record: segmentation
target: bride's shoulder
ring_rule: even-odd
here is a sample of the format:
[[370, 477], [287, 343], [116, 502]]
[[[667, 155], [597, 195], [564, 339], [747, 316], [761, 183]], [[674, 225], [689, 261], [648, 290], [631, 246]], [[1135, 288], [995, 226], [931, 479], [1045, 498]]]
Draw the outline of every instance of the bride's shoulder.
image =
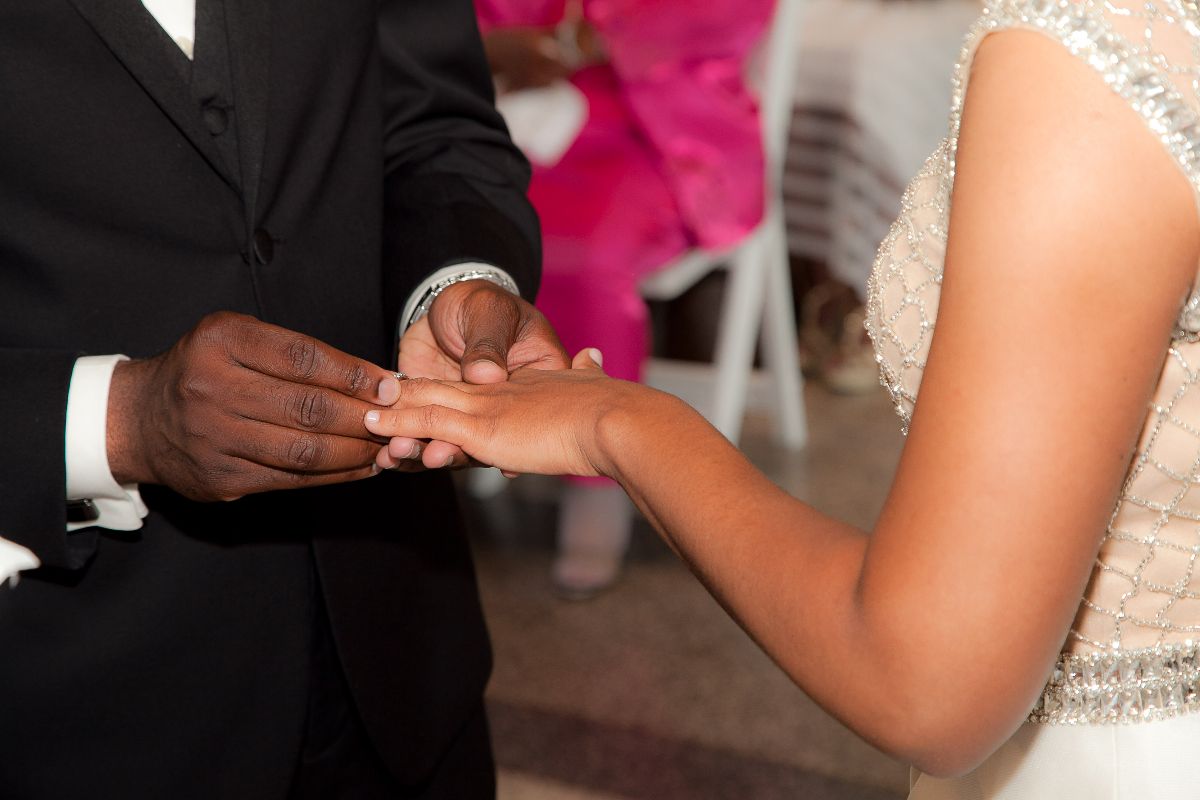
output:
[[977, 34], [1010, 27], [1025, 27], [1038, 30], [1061, 40], [1080, 55], [1097, 46], [1108, 51], [1125, 49], [1134, 51], [1162, 53], [1172, 60], [1195, 63], [1196, 55], [1192, 48], [1200, 37], [1200, 0], [984, 0], [982, 15], [973, 32]]
[[[1165, 145], [1195, 187], [1200, 191], [1200, 0], [985, 0], [983, 13], [967, 37], [955, 79], [955, 121], [961, 111], [968, 80], [973, 84], [983, 71], [981, 61], [989, 61], [1001, 76], [1017, 71], [1042, 73], [1047, 84], [1056, 84], [1068, 66], [1067, 61], [1082, 61], [1091, 68], [1093, 83], [1097, 77], [1141, 116], [1151, 131]], [[990, 34], [1014, 29], [1039, 32], [1043, 36], [1003, 37], [1005, 43], [989, 42]], [[1073, 58], [1056, 57], [1052, 50], [1067, 51]], [[1045, 37], [1058, 44], [1047, 52]], [[984, 57], [1001, 54], [1000, 58]]]

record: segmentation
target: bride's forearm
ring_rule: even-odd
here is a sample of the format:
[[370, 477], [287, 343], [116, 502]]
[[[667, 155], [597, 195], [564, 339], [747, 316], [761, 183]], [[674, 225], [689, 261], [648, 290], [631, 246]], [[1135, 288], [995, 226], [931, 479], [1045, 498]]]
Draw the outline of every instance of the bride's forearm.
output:
[[973, 675], [965, 652], [978, 653], [975, 634], [950, 617], [929, 618], [943, 589], [943, 576], [927, 573], [922, 581], [910, 582], [911, 563], [871, 551], [874, 536], [823, 514], [775, 486], [701, 416], [676, 398], [641, 388], [637, 405], [620, 407], [602, 417], [596, 433], [606, 472], [619, 481], [648, 519], [736, 621], [809, 696], [861, 736], [883, 750], [932, 774], [958, 774], [978, 763], [1019, 724], [1024, 714], [1008, 695], [1012, 687], [980, 697], [979, 680], [993, 665], [984, 662]]
[[775, 486], [693, 410], [675, 398], [645, 390], [636, 407], [616, 409], [604, 416], [596, 434], [607, 472], [621, 483], [647, 518], [727, 610], [803, 690], [865, 738], [899, 755], [915, 758], [906, 735], [919, 720], [905, 699], [917, 678], [902, 669], [907, 658], [895, 652], [895, 640], [874, 634], [868, 621], [883, 621], [881, 615], [865, 614], [859, 587], [869, 540], [864, 532], [819, 513]]

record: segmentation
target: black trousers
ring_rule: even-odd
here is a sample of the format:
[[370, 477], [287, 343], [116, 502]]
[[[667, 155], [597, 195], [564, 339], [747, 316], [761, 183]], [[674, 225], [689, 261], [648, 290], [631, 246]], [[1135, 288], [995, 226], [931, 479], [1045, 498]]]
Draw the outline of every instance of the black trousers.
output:
[[392, 776], [371, 742], [358, 714], [338, 658], [322, 600], [318, 596], [314, 610], [314, 639], [312, 675], [304, 740], [288, 800], [489, 800], [495, 800], [495, 770], [486, 716], [482, 703], [477, 712], [460, 731], [428, 780], [419, 786], [402, 786]]

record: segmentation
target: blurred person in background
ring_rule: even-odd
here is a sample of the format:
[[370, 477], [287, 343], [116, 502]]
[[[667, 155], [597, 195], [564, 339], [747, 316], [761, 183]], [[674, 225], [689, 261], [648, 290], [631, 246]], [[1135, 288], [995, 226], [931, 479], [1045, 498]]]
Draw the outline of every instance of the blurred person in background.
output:
[[[713, 248], [734, 244], [762, 218], [764, 165], [756, 100], [746, 82], [747, 62], [771, 18], [773, 0], [583, 0], [475, 0], [487, 54], [513, 136], [535, 165], [529, 196], [543, 223], [544, 271], [538, 306], [556, 327], [570, 352], [590, 344], [603, 348], [610, 375], [638, 381], [648, 352], [648, 311], [638, 289], [640, 279], [694, 246]], [[603, 478], [570, 479], [560, 504], [559, 553], [551, 574], [557, 588], [569, 596], [586, 597], [610, 585], [617, 577], [630, 537], [632, 512], [620, 487]]]

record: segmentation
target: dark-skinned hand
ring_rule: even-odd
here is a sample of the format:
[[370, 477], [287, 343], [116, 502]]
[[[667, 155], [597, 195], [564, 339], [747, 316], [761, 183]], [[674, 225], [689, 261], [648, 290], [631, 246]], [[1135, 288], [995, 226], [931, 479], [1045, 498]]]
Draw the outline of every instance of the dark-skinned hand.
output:
[[[400, 340], [399, 369], [411, 377], [484, 384], [504, 382], [514, 372], [525, 369], [566, 369], [571, 362], [549, 322], [537, 309], [523, 299], [488, 281], [472, 280], [450, 286], [436, 298], [428, 315], [409, 328]], [[408, 471], [423, 469], [425, 464], [437, 467], [460, 467], [468, 465], [469, 460], [458, 446], [439, 441], [426, 442], [415, 439], [393, 443], [390, 452], [386, 448], [380, 455], [380, 466]]]
[[121, 483], [159, 483], [197, 501], [233, 500], [252, 493], [323, 485], [369, 477], [379, 471], [374, 462], [381, 445], [361, 425], [365, 411], [390, 405], [399, 395], [399, 383], [389, 371], [340, 351], [310, 337], [229, 311], [207, 315], [169, 350], [153, 358], [123, 362], [114, 371], [108, 410], [108, 456], [113, 475]]

